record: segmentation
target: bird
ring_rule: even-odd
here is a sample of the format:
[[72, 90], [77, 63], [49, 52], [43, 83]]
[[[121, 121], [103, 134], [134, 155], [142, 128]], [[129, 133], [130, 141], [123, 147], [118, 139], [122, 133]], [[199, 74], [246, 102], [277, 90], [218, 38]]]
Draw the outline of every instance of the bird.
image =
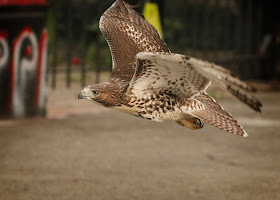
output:
[[242, 81], [236, 77], [227, 69], [219, 65], [193, 57], [176, 53], [172, 53], [156, 30], [150, 23], [146, 21], [142, 14], [135, 9], [137, 1], [121, 0], [116, 0], [102, 15], [99, 22], [99, 27], [109, 46], [112, 58], [112, 73], [108, 81], [87, 86], [78, 95], [78, 99], [86, 99], [103, 106], [127, 113], [137, 117], [159, 122], [173, 121], [180, 125], [188, 128], [192, 130], [197, 130], [202, 128], [205, 122], [222, 130], [240, 136], [247, 137], [248, 134], [232, 115], [227, 112], [222, 106], [217, 103], [215, 99], [208, 95], [206, 91], [209, 86], [213, 82], [234, 96], [257, 112], [261, 112], [262, 103], [250, 93], [256, 93], [256, 88]]

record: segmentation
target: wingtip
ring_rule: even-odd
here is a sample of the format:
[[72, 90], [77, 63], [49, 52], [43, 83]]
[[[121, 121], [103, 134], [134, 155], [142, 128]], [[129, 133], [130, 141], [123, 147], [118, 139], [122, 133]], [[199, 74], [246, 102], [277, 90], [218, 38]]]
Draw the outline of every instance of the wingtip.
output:
[[262, 110], [261, 110], [263, 106], [261, 102], [257, 100], [257, 103], [252, 107], [256, 112], [261, 113], [262, 113]]
[[244, 131], [243, 135], [241, 136], [245, 137], [248, 137], [248, 134]]

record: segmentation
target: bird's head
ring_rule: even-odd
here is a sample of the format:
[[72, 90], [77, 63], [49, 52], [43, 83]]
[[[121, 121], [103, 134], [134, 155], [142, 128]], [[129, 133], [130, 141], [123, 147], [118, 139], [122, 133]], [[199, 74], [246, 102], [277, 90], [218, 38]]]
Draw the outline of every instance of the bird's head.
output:
[[93, 84], [95, 85], [90, 85], [84, 88], [78, 95], [78, 99], [87, 99], [87, 100], [95, 102], [102, 105], [102, 106], [109, 107], [115, 106], [121, 103], [118, 101], [122, 98], [119, 97], [121, 96], [119, 88], [109, 82], [103, 82], [105, 83]]

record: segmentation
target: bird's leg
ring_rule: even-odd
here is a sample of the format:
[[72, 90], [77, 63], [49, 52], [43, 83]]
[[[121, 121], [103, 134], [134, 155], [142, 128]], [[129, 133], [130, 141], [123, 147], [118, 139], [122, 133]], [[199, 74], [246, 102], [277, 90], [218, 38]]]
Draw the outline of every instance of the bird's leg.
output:
[[177, 121], [175, 122], [178, 124], [182, 126], [184, 126], [190, 129], [194, 130], [203, 128], [204, 124], [200, 119], [195, 117], [190, 117], [192, 118], [187, 118], [183, 120]]

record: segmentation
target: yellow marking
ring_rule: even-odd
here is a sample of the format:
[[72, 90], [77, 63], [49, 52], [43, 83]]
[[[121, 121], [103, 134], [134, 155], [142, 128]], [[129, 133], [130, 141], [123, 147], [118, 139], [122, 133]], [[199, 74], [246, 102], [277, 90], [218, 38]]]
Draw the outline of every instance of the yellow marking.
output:
[[144, 15], [146, 20], [153, 25], [163, 39], [163, 34], [160, 19], [160, 15], [159, 11], [158, 6], [156, 3], [148, 2], [146, 2], [144, 6], [143, 15]]

